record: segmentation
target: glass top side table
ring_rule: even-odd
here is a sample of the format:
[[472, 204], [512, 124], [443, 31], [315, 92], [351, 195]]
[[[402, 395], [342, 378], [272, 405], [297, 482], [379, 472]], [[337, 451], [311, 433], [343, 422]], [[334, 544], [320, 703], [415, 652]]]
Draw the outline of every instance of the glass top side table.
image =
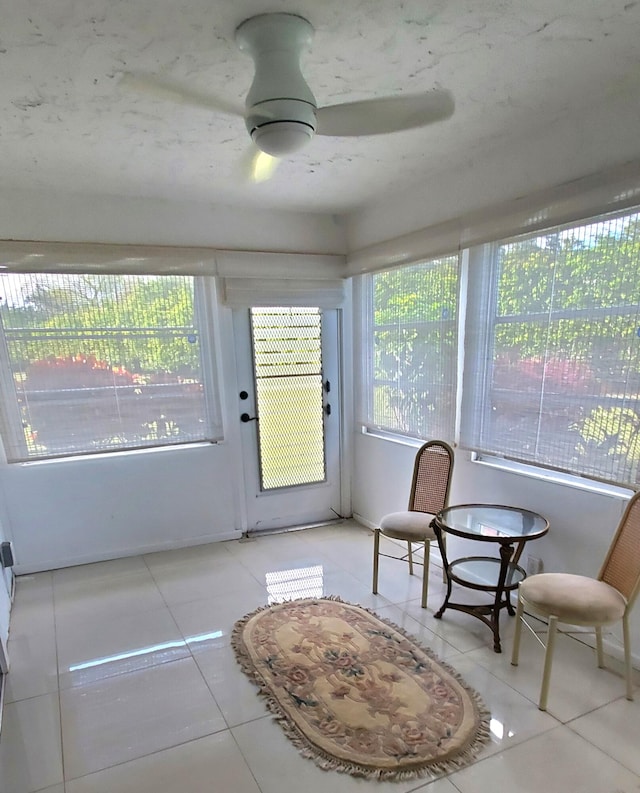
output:
[[[483, 504], [467, 504], [448, 507], [438, 513], [432, 522], [442, 557], [447, 581], [447, 594], [441, 607], [434, 616], [440, 619], [446, 609], [458, 610], [476, 617], [486, 624], [493, 632], [495, 653], [501, 652], [499, 629], [499, 618], [501, 609], [506, 608], [511, 617], [515, 613], [510, 600], [510, 594], [526, 576], [526, 572], [518, 563], [526, 542], [541, 537], [547, 533], [549, 528], [548, 521], [537, 513], [517, 507]], [[499, 558], [488, 556], [471, 556], [449, 561], [447, 557], [443, 534], [451, 534], [475, 541], [499, 544]], [[450, 602], [453, 582], [463, 587], [492, 594], [494, 600], [486, 604], [471, 604]]]

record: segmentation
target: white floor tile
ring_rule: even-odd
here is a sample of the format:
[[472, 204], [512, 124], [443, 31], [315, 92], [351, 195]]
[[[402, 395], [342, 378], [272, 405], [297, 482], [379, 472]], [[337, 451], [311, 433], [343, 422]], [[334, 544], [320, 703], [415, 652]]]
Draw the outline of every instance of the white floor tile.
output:
[[[409, 575], [408, 563], [390, 559], [381, 558], [379, 567], [378, 584], [378, 592], [393, 603], [402, 603], [413, 600], [420, 600], [422, 595], [422, 567], [415, 565], [414, 570], [414, 575]], [[437, 569], [433, 568], [430, 572], [430, 583], [427, 601], [429, 607], [432, 611], [439, 605], [442, 599], [439, 595], [439, 590], [434, 592], [434, 586], [437, 590], [441, 579]], [[368, 570], [362, 567], [358, 576], [370, 589], [372, 585], [372, 561], [369, 561]]]
[[19, 602], [19, 596], [16, 596], [17, 605], [11, 616], [8, 650], [11, 661], [11, 674], [7, 677], [6, 702], [15, 701], [57, 691], [58, 686], [53, 601], [52, 597], [44, 595], [41, 601]]
[[[597, 669], [594, 650], [570, 637], [559, 635], [556, 640], [548, 701], [548, 712], [562, 722], [566, 722], [619, 698], [625, 690], [623, 677], [607, 669]], [[544, 650], [530, 633], [523, 628], [520, 650], [519, 664], [516, 668], [510, 664], [512, 645], [512, 640], [505, 641], [502, 655], [497, 655], [487, 647], [469, 652], [469, 658], [486, 668], [537, 705], [542, 678]]]
[[494, 793], [498, 791], [517, 791], [521, 793], [532, 793], [564, 791], [578, 791], [582, 793], [601, 793], [608, 791], [619, 793], [638, 793], [638, 777], [626, 769], [563, 725], [454, 774], [449, 778], [461, 793]]
[[62, 734], [66, 779], [72, 779], [222, 730], [226, 724], [193, 659], [189, 658], [61, 691]]
[[[246, 553], [256, 550], [262, 552], [277, 553], [281, 550], [287, 554], [306, 547], [308, 534], [317, 531], [315, 529], [297, 530], [262, 534], [255, 532], [250, 538], [227, 543], [227, 549], [235, 555], [242, 556]], [[319, 527], [318, 531], [323, 530]]]
[[[353, 793], [375, 789], [377, 793], [405, 793], [422, 787], [429, 780], [425, 778], [401, 781], [385, 782], [372, 781], [333, 771], [328, 772], [318, 767], [311, 759], [303, 758], [285, 735], [279, 724], [269, 716], [234, 728], [232, 732], [248, 765], [256, 779], [262, 793], [281, 793], [285, 791], [303, 791], [307, 793]], [[425, 789], [430, 793], [453, 793], [453, 789], [446, 785], [438, 787], [431, 785]]]
[[57, 694], [48, 694], [5, 705], [0, 738], [0, 780], [2, 793], [32, 793], [62, 782], [63, 774], [60, 727], [60, 714]]
[[300, 571], [303, 576], [305, 571], [312, 570], [317, 567], [321, 567], [326, 571], [337, 571], [342, 569], [308, 542], [299, 541], [287, 546], [283, 541], [276, 543], [272, 541], [276, 538], [271, 537], [256, 541], [256, 545], [245, 544], [240, 551], [232, 555], [247, 568], [261, 584], [266, 585], [266, 576], [270, 573], [289, 571]]
[[189, 565], [180, 564], [175, 567], [160, 566], [151, 568], [153, 577], [166, 603], [171, 606], [201, 599], [240, 593], [248, 589], [255, 588], [259, 583], [246, 567], [236, 560], [230, 553], [226, 557], [206, 558], [195, 561]]
[[12, 611], [12, 618], [17, 618], [22, 609], [28, 609], [28, 607], [34, 605], [39, 608], [44, 604], [52, 602], [53, 594], [53, 573], [50, 571], [26, 575], [17, 576], [15, 580], [15, 599]]
[[142, 557], [147, 566], [151, 571], [166, 567], [174, 568], [184, 564], [189, 565], [206, 558], [211, 560], [228, 558], [230, 542], [215, 542], [146, 554]]
[[166, 605], [146, 565], [141, 558], [136, 557], [54, 571], [54, 597], [56, 624], [89, 618], [114, 618], [135, 612], [141, 613], [162, 607]]
[[482, 667], [475, 663], [465, 653], [450, 657], [447, 661], [481, 697], [490, 715], [489, 729], [491, 742], [478, 757], [483, 757], [505, 750], [534, 736], [555, 728], [558, 724], [557, 720], [548, 714], [540, 711], [526, 698]]
[[621, 698], [571, 722], [567, 726], [598, 747], [640, 777], [640, 754], [638, 750], [638, 736], [640, 729], [640, 704], [637, 700], [631, 701]]
[[414, 781], [421, 786], [412, 789], [410, 789], [416, 793], [459, 793], [456, 787], [446, 778], [441, 778], [434, 781], [421, 784], [419, 784], [425, 780], [416, 780]]
[[442, 598], [436, 598], [429, 601], [429, 609], [422, 609], [419, 600], [414, 600], [405, 604], [404, 607], [408, 614], [431, 630], [460, 652], [468, 652], [477, 648], [486, 647], [493, 651], [493, 634], [489, 628], [476, 618], [470, 615], [455, 611], [446, 611], [442, 618], [436, 620], [434, 613], [441, 604]]
[[171, 612], [183, 636], [189, 644], [200, 649], [229, 643], [232, 630], [236, 622], [256, 609], [267, 605], [267, 591], [255, 583], [244, 591], [214, 598], [201, 599], [170, 606]]
[[75, 686], [189, 656], [189, 649], [167, 607], [151, 611], [126, 615], [115, 618], [85, 618], [62, 622], [57, 631], [59, 678], [60, 689]]
[[131, 556], [122, 558], [58, 569], [53, 571], [53, 580], [54, 590], [81, 584], [93, 583], [125, 577], [138, 573], [143, 573], [147, 571], [145, 560], [143, 556]]
[[125, 763], [67, 783], [65, 793], [261, 793], [232, 736], [227, 731], [196, 740]]
[[423, 623], [419, 622], [411, 616], [403, 609], [402, 604], [379, 607], [374, 609], [376, 613], [404, 630], [417, 640], [422, 646], [428, 648], [440, 658], [445, 660], [454, 655], [458, 655], [460, 651], [431, 630]]
[[370, 585], [365, 584], [348, 573], [338, 573], [332, 572], [323, 577], [323, 596], [339, 596], [342, 600], [371, 609], [391, 604], [391, 600], [382, 594], [373, 595]]
[[194, 657], [223, 715], [228, 726], [232, 727], [254, 719], [263, 717], [268, 712], [263, 698], [258, 695], [258, 689], [241, 670], [232, 648], [228, 644], [211, 647], [193, 648]]
[[[503, 654], [493, 653], [491, 631], [476, 618], [448, 610], [440, 621], [433, 616], [446, 594], [437, 565], [431, 567], [428, 610], [420, 608], [421, 572], [410, 578], [406, 564], [383, 560], [378, 596], [371, 594], [373, 537], [370, 531], [347, 520], [341, 524], [238, 541], [211, 544], [19, 577], [11, 625], [11, 671], [7, 680], [4, 720], [0, 742], [0, 792], [5, 793], [278, 793], [368, 790], [431, 793], [481, 793], [500, 790], [635, 793], [640, 772], [636, 737], [640, 704], [626, 701], [620, 669], [598, 671], [592, 650], [566, 636], [558, 637], [547, 715], [536, 708], [542, 670], [542, 649], [524, 632], [519, 668], [509, 665], [515, 621], [502, 613]], [[461, 674], [482, 697], [491, 714], [491, 741], [473, 765], [446, 778], [377, 783], [319, 769], [311, 760], [303, 759], [268, 713], [258, 690], [241, 671], [229, 642], [235, 621], [269, 603], [291, 597], [335, 595], [373, 610], [408, 632]], [[455, 595], [470, 601], [484, 595], [463, 590]]]

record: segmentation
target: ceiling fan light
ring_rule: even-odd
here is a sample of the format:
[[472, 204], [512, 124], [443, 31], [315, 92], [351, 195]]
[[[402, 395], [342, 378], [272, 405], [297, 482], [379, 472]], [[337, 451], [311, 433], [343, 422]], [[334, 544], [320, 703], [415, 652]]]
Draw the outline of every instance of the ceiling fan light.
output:
[[262, 151], [275, 157], [281, 157], [299, 150], [309, 143], [314, 134], [314, 128], [302, 122], [290, 121], [278, 121], [265, 124], [253, 130], [252, 138], [257, 147]]
[[255, 183], [260, 183], [266, 181], [271, 178], [279, 162], [278, 158], [272, 156], [262, 151], [257, 151], [252, 162], [250, 178]]

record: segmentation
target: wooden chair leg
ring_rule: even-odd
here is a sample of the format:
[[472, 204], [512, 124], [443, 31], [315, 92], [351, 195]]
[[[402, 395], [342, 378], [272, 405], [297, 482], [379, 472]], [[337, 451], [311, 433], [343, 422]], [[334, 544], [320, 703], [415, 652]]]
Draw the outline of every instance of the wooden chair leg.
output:
[[624, 655], [625, 661], [626, 693], [626, 698], [629, 700], [633, 700], [633, 682], [632, 677], [633, 673], [632, 669], [631, 652], [631, 644], [628, 620], [628, 615], [626, 612], [622, 619], [623, 627]]
[[414, 574], [413, 560], [412, 549], [412, 545], [411, 541], [407, 541], [408, 550], [407, 559], [408, 557], [409, 571], [410, 575]]
[[427, 539], [424, 544], [424, 559], [422, 589], [422, 598], [421, 605], [423, 609], [427, 608], [428, 583], [429, 577], [430, 546], [430, 541]]
[[372, 590], [373, 594], [378, 594], [378, 583], [379, 561], [379, 550], [381, 530], [378, 528], [374, 530], [374, 544], [373, 567], [373, 579]]
[[548, 623], [548, 633], [544, 664], [543, 676], [538, 707], [543, 711], [547, 711], [547, 704], [549, 687], [555, 641], [557, 630], [557, 617], [550, 615]]
[[511, 665], [517, 666], [519, 662], [519, 650], [520, 646], [522, 622], [523, 608], [523, 603], [518, 594], [518, 596], [515, 619], [516, 619], [512, 651]]

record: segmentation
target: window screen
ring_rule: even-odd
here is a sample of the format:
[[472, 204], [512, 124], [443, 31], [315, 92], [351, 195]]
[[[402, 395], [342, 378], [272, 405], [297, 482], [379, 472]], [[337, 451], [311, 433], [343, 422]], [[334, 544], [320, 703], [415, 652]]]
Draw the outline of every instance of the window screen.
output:
[[194, 277], [174, 276], [4, 274], [0, 278], [0, 315], [2, 336], [3, 432], [7, 457], [12, 461], [190, 442], [211, 438], [202, 376], [201, 335], [196, 309]]
[[366, 423], [369, 427], [420, 438], [438, 438], [452, 440], [454, 435], [456, 400], [458, 295], [459, 279], [459, 256], [453, 255], [428, 262], [367, 276], [369, 289], [365, 290], [369, 332], [365, 344], [368, 368], [364, 380]]
[[638, 484], [640, 457], [640, 215], [636, 213], [608, 218], [494, 246], [485, 277], [472, 279], [469, 289], [470, 301], [476, 289], [480, 294], [470, 337], [481, 340], [469, 365], [473, 404], [463, 441], [479, 450], [616, 483]]
[[322, 311], [317, 308], [273, 307], [250, 309], [251, 321], [254, 373], [259, 421], [257, 428], [259, 440], [261, 489], [265, 491], [279, 488], [325, 481], [326, 473], [323, 399], [322, 338]]

